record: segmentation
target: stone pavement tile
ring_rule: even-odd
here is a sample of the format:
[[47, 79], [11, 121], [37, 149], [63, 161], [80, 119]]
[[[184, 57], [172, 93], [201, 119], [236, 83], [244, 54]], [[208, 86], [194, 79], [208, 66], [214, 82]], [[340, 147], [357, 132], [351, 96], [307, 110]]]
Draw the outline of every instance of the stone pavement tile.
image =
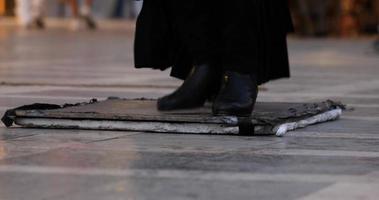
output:
[[23, 134], [29, 135], [32, 134], [34, 135], [27, 137], [17, 137], [13, 138], [7, 141], [17, 143], [23, 146], [39, 146], [71, 142], [86, 143], [90, 143], [100, 141], [105, 141], [116, 138], [120, 138], [135, 134], [137, 134], [133, 132], [115, 131], [99, 131], [83, 130], [61, 129], [39, 129], [17, 128], [12, 128], [8, 129], [3, 129], [3, 131], [0, 135], [7, 135], [16, 134], [20, 136]]
[[46, 132], [46, 130], [28, 129], [20, 130], [22, 129], [14, 128], [1, 128], [0, 126], [0, 140], [4, 141], [18, 138], [27, 137], [33, 136], [41, 133]]
[[[121, 179], [116, 177], [98, 176], [91, 176], [69, 175], [62, 174], [58, 175], [45, 175], [29, 173], [6, 173], [0, 172], [0, 198], [3, 200], [25, 200], [60, 199], [78, 193], [82, 193], [103, 185], [110, 184]], [[84, 199], [91, 199], [89, 198], [81, 197]]]
[[326, 199], [341, 200], [355, 200], [359, 199], [372, 200], [377, 200], [379, 195], [379, 184], [377, 183], [336, 183], [331, 186], [314, 193], [301, 198], [298, 200], [322, 200]]
[[132, 86], [141, 87], [141, 86], [148, 87], [173, 87], [177, 86], [177, 82], [173, 82], [167, 79], [168, 75], [163, 78], [156, 77], [143, 75], [137, 75], [133, 74], [133, 76], [127, 75], [127, 73], [118, 73], [120, 74], [109, 76], [105, 76], [101, 74], [92, 76], [88, 76], [88, 75], [84, 77], [80, 75], [75, 76], [69, 75], [61, 77], [61, 74], [47, 74], [43, 75], [33, 76], [27, 79], [23, 78], [28, 75], [19, 75], [15, 77], [9, 78], [11, 77], [2, 78], [4, 83], [7, 85], [40, 85], [44, 86], [48, 85], [53, 86], [97, 86], [118, 87], [123, 86], [128, 87]]
[[89, 131], [60, 130], [38, 129], [26, 129], [14, 128], [8, 129], [0, 128], [0, 160], [4, 159], [30, 155], [40, 153], [59, 148], [68, 147], [73, 147], [79, 148], [84, 145], [99, 141], [104, 141], [122, 137], [134, 133], [117, 132]]
[[272, 137], [251, 137], [231, 136], [209, 135], [179, 134], [170, 134], [148, 133], [141, 133], [114, 140], [95, 143], [91, 148], [96, 149], [123, 151], [139, 151], [158, 152], [162, 151], [165, 152], [202, 152], [211, 153], [234, 152], [250, 151], [268, 147], [280, 142], [280, 138]]
[[[34, 173], [28, 170], [17, 172], [0, 172], [1, 179], [0, 186], [1, 199], [7, 200], [16, 199], [68, 199], [72, 200], [77, 199], [91, 199], [95, 200], [110, 199], [149, 199], [153, 200], [180, 199], [282, 199], [294, 199], [311, 194], [325, 188], [331, 184], [330, 182], [313, 182], [309, 183], [305, 182], [252, 180], [220, 179], [201, 179], [199, 176], [183, 178], [179, 176], [172, 175], [167, 177], [156, 177], [154, 172], [149, 172], [152, 176], [144, 176], [140, 177], [136, 174], [128, 176], [117, 176], [117, 173], [110, 176], [98, 174], [93, 175], [83, 174], [84, 175], [66, 173], [63, 167], [59, 173], [51, 173], [47, 170], [41, 173]], [[233, 174], [224, 174], [227, 176], [233, 176]]]
[[286, 102], [315, 102], [324, 101], [329, 99], [335, 101], [341, 102], [346, 105], [350, 108], [366, 106], [369, 106], [379, 110], [379, 96], [372, 97], [361, 97], [358, 95], [353, 95], [349, 96], [348, 94], [342, 94], [338, 95], [329, 93], [314, 93], [308, 92], [309, 90], [304, 91], [292, 93], [286, 92], [288, 93], [275, 92], [271, 91], [267, 92], [263, 91], [258, 98], [258, 101], [279, 102], [285, 101]]
[[[344, 94], [342, 90], [338, 90], [329, 91], [325, 89], [332, 87], [331, 86], [345, 85], [349, 80], [339, 80], [338, 82], [334, 81], [333, 82], [325, 80], [325, 82], [320, 82], [320, 80], [324, 80], [326, 78], [320, 77], [313, 81], [312, 78], [302, 77], [301, 78], [297, 77], [293, 77], [290, 79], [283, 79], [262, 85], [266, 90], [261, 93], [267, 92], [275, 94], [279, 94], [278, 96], [284, 95], [287, 96], [291, 96], [291, 93], [302, 93], [305, 95], [308, 93], [324, 93], [332, 96], [340, 94]], [[308, 73], [312, 74], [311, 72]]]
[[292, 200], [317, 191], [325, 187], [330, 184], [324, 183], [305, 183], [262, 181], [225, 181], [199, 180], [167, 178], [154, 179], [154, 178], [131, 178], [104, 186], [95, 188], [89, 191], [82, 191], [69, 197], [61, 198], [66, 200], [73, 199], [81, 199], [85, 198], [90, 199], [135, 199], [158, 200], [156, 199], [173, 200], [181, 199], [185, 200], [196, 199], [203, 200], [216, 199], [220, 200], [239, 199], [243, 200], [258, 199], [273, 199]]
[[15, 86], [5, 85], [1, 85], [0, 87], [0, 91], [1, 95], [13, 94], [17, 94], [26, 92], [41, 91], [49, 90], [54, 87], [44, 86]]
[[375, 94], [379, 95], [379, 89], [367, 89], [369, 90], [365, 89], [361, 89], [363, 90], [359, 90], [354, 93], [364, 95], [368, 94], [370, 95]]
[[333, 174], [360, 175], [369, 173], [376, 170], [379, 164], [378, 153], [373, 156], [344, 155], [339, 152], [331, 152], [329, 156], [327, 151], [322, 152], [325, 155], [314, 155], [312, 151], [294, 151], [289, 154], [280, 150], [274, 151], [260, 150], [262, 151], [210, 153], [205, 151], [203, 153], [197, 152], [172, 152], [163, 151], [159, 152], [139, 151], [128, 151], [85, 149], [81, 147], [72, 147], [66, 148], [54, 149], [46, 152], [30, 155], [22, 156], [0, 160], [0, 166], [22, 166], [59, 167], [80, 168], [84, 169], [94, 167], [112, 170], [119, 169], [138, 169], [161, 170], [196, 170], [218, 172], [239, 172], [258, 173], [281, 174], [285, 173], [308, 174]]
[[[73, 94], [78, 95], [77, 92], [83, 92], [84, 94], [98, 92], [101, 94], [106, 93], [118, 93], [116, 92], [124, 93], [122, 92], [129, 93], [135, 93], [142, 92], [142, 93], [162, 91], [167, 92], [171, 91], [176, 87], [163, 87], [159, 86], [155, 87], [133, 86], [127, 87], [119, 86], [121, 87], [97, 86], [89, 86], [87, 87], [81, 86], [30, 86], [23, 85], [23, 86], [0, 86], [0, 92], [2, 96], [34, 96], [49, 96], [48, 94], [52, 94], [52, 96], [63, 94], [61, 91], [66, 92], [73, 92]], [[38, 95], [42, 93], [44, 95]]]
[[307, 127], [301, 130], [303, 131], [318, 132], [324, 132], [326, 135], [328, 132], [335, 133], [360, 133], [362, 132], [370, 134], [379, 134], [378, 130], [379, 126], [377, 121], [364, 120], [352, 119], [344, 119], [343, 117], [339, 120], [335, 121], [316, 125]]
[[[28, 79], [31, 80], [35, 81], [35, 83], [38, 83], [38, 80], [48, 80], [52, 81], [53, 79], [49, 77], [56, 75], [55, 76], [61, 75], [60, 76], [62, 77], [53, 78], [57, 81], [63, 81], [66, 79], [65, 83], [69, 83], [67, 79], [69, 78], [78, 79], [88, 80], [93, 79], [99, 79], [104, 78], [104, 74], [100, 73], [95, 73], [97, 74], [91, 73], [70, 73], [66, 71], [65, 73], [51, 73], [45, 72], [47, 73], [38, 72], [40, 73], [34, 72], [33, 74], [33, 72], [28, 74]], [[20, 75], [20, 76], [13, 77], [10, 81], [14, 80], [12, 81], [19, 80], [22, 84], [22, 77], [25, 75], [21, 74]], [[115, 77], [114, 78], [118, 77], [116, 72], [115, 74], [109, 75], [109, 78]]]
[[23, 91], [16, 93], [10, 93], [8, 88], [5, 92], [0, 92], [0, 107], [5, 108], [11, 108], [20, 106], [28, 104], [39, 103], [50, 103], [57, 104], [72, 103], [76, 103], [90, 100], [94, 98], [101, 100], [111, 96], [115, 97], [128, 98], [157, 98], [163, 95], [171, 92], [174, 88], [108, 88], [99, 89], [93, 88], [88, 89], [82, 88], [72, 88], [68, 89], [50, 89], [52, 90], [44, 89], [40, 91], [34, 90], [29, 92]]
[[[279, 142], [272, 145], [266, 147], [266, 149], [270, 148], [275, 149], [286, 149], [293, 150], [291, 149], [302, 150], [314, 150], [337, 151], [348, 151], [355, 152], [353, 151], [362, 152], [375, 152], [379, 153], [379, 139], [367, 138], [368, 139], [354, 138], [313, 138], [311, 139], [307, 137], [302, 138], [299, 134], [298, 137], [285, 137]], [[334, 135], [338, 135], [338, 133], [334, 133]], [[323, 134], [328, 134], [327, 132]]]
[[[371, 138], [338, 138], [338, 133], [332, 133], [324, 132], [323, 134], [331, 136], [327, 138], [322, 137], [309, 139], [308, 137], [301, 137], [300, 133], [295, 137], [289, 137], [279, 138], [270, 136], [266, 137], [252, 137], [230, 136], [206, 135], [180, 134], [168, 134], [142, 133], [131, 135], [115, 140], [96, 142], [88, 148], [100, 150], [133, 151], [162, 152], [177, 152], [220, 153], [232, 152], [247, 153], [262, 150], [311, 150], [365, 152], [369, 152], [378, 153], [379, 139]], [[331, 137], [335, 134], [336, 138]], [[307, 133], [303, 131], [305, 135]]]
[[29, 156], [35, 154], [43, 153], [46, 152], [51, 149], [35, 148], [17, 148], [11, 145], [4, 144], [6, 143], [2, 141], [0, 141], [0, 161], [4, 159], [13, 158], [23, 156]]
[[314, 131], [316, 132], [309, 131], [303, 130], [305, 129], [299, 129], [301, 130], [291, 131], [293, 132], [288, 132], [285, 137], [299, 137], [306, 138], [304, 137], [313, 138], [338, 138], [357, 139], [375, 139], [375, 140], [379, 139], [379, 134], [375, 133], [365, 133], [363, 129], [361, 132], [351, 132], [347, 133], [335, 132], [320, 132]]
[[[371, 98], [357, 97], [351, 98], [353, 97], [336, 97], [338, 98], [331, 97], [331, 99], [335, 99], [342, 102], [348, 106], [350, 105], [348, 104], [360, 104], [369, 105], [373, 104], [374, 105], [378, 105], [379, 102], [379, 96], [376, 98]], [[377, 108], [377, 110], [379, 110], [379, 106]]]
[[353, 110], [349, 110], [344, 112], [342, 117], [347, 116], [366, 117], [379, 117], [379, 108], [375, 109], [376, 108], [359, 107], [353, 107]]
[[[302, 150], [307, 149], [311, 150], [354, 151], [378, 152], [379, 139], [375, 139], [369, 138], [365, 139], [353, 138], [316, 138], [310, 139], [306, 137], [302, 138], [300, 134], [298, 137], [286, 137], [282, 138], [272, 137], [249, 137], [206, 135], [185, 135], [145, 133], [147, 134], [138, 134], [132, 135], [115, 140], [106, 141], [95, 143], [89, 148], [98, 149], [124, 151], [137, 151], [160, 152], [201, 152], [213, 153], [236, 152], [244, 153], [264, 149], [274, 150], [281, 149], [293, 149]], [[335, 135], [339, 133], [331, 133]], [[324, 134], [328, 134], [326, 131]]]

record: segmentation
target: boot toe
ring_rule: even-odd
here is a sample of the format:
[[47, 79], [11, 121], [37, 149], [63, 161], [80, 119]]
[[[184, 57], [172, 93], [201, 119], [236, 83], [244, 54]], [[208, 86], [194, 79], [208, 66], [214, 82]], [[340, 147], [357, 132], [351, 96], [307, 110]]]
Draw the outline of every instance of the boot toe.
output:
[[177, 103], [176, 103], [175, 99], [172, 99], [166, 96], [166, 97], [159, 98], [157, 102], [157, 109], [160, 111], [168, 111], [173, 110], [177, 107]]
[[235, 72], [225, 72], [225, 78], [223, 81], [223, 86], [216, 99], [213, 105], [213, 109], [212, 110], [214, 115], [222, 115], [245, 116], [250, 116], [254, 108], [255, 103], [257, 96], [258, 91], [255, 76], [248, 74], [248, 75]]

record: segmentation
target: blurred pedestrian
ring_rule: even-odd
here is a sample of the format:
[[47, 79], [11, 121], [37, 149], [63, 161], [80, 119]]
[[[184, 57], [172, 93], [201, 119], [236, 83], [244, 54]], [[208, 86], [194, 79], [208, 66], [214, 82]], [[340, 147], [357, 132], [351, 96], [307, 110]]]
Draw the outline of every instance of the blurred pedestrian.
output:
[[338, 6], [338, 1], [334, 0], [293, 0], [292, 2], [293, 6], [297, 8], [297, 12], [301, 26], [299, 31], [303, 34], [308, 35], [322, 36], [326, 36], [331, 30], [331, 24], [336, 22], [331, 19], [330, 15], [330, 11], [335, 14], [338, 10], [339, 4]]
[[45, 27], [45, 24], [43, 20], [44, 8], [44, 4], [45, 0], [17, 0], [16, 3], [16, 12], [18, 19], [19, 22], [23, 27], [30, 28], [36, 27], [41, 29]]
[[137, 17], [140, 10], [141, 9], [142, 1], [121, 0], [120, 0], [117, 0], [115, 3], [114, 10], [112, 14], [112, 17], [117, 18], [129, 18], [134, 19]]
[[[44, 0], [17, 0], [17, 7], [16, 11], [19, 21], [21, 25], [27, 28], [32, 28], [36, 27], [41, 29], [45, 27], [44, 18], [44, 8], [46, 1]], [[81, 28], [83, 23], [84, 23], [87, 28], [92, 29], [96, 29], [96, 23], [92, 16], [92, 12], [91, 14], [93, 0], [83, 0], [83, 2], [79, 0], [60, 0], [63, 2], [69, 4], [72, 11], [72, 15], [73, 19], [71, 27], [73, 30], [77, 30]]]
[[96, 23], [93, 17], [91, 12], [92, 8], [93, 0], [63, 0], [69, 3], [72, 11], [73, 19], [72, 25], [72, 29], [76, 30], [81, 28], [83, 22], [88, 29], [96, 29], [97, 27]]

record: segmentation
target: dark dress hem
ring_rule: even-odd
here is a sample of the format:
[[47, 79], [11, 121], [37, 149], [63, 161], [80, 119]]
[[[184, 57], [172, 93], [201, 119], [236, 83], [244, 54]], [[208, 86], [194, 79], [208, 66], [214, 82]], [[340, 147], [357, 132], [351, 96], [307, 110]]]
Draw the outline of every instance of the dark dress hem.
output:
[[[181, 79], [185, 79], [194, 65], [217, 61], [222, 70], [230, 70], [245, 73], [254, 73], [259, 79], [259, 84], [282, 78], [286, 78], [290, 76], [286, 36], [293, 28], [287, 0], [237, 0], [233, 2], [223, 0], [215, 2], [200, 0], [185, 1], [171, 0], [144, 0], [142, 11], [137, 20], [135, 38], [135, 68], [148, 68], [164, 70], [171, 67], [171, 76]], [[210, 12], [210, 10], [216, 10], [222, 12]]]

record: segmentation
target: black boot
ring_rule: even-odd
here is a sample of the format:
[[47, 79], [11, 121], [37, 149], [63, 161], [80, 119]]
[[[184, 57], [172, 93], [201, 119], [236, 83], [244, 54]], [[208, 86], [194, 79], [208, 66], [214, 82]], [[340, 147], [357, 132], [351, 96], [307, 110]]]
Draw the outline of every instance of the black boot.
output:
[[217, 93], [220, 83], [221, 75], [214, 66], [211, 66], [207, 64], [203, 64], [195, 67], [193, 71], [180, 87], [175, 91], [173, 93], [158, 99], [158, 110], [162, 111], [166, 111], [182, 109], [189, 109], [203, 106], [205, 102], [212, 94]]
[[223, 82], [222, 87], [216, 99], [213, 104], [213, 115], [222, 115], [245, 116], [250, 116], [254, 108], [258, 92], [257, 79], [252, 75], [242, 74], [235, 72], [230, 71], [225, 73], [225, 76]]

